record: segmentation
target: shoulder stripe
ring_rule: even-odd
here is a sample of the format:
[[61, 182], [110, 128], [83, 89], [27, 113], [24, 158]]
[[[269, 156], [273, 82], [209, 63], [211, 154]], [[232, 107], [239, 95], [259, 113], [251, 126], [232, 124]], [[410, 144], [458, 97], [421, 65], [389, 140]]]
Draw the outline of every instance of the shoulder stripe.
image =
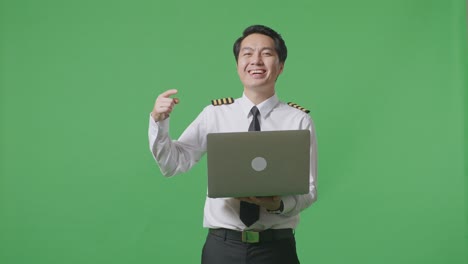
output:
[[227, 104], [232, 104], [234, 101], [235, 100], [231, 97], [226, 97], [228, 98], [224, 98], [211, 100], [212, 105], [217, 106]]
[[306, 113], [309, 113], [310, 111], [292, 102], [291, 102], [286, 103], [290, 106], [300, 110]]

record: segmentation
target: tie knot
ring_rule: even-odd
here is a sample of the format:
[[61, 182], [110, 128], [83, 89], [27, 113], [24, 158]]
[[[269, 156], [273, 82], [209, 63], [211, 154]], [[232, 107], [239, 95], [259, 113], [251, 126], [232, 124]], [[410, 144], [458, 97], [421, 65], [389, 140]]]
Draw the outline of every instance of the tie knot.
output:
[[253, 117], [257, 117], [259, 113], [259, 111], [257, 107], [255, 106], [253, 106], [251, 110], [252, 111], [250, 111], [253, 116]]

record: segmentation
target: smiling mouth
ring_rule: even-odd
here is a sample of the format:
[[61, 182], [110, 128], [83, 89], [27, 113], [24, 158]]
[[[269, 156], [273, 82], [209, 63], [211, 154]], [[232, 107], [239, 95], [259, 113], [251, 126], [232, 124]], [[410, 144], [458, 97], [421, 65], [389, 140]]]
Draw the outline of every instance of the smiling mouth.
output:
[[254, 69], [256, 70], [250, 70], [247, 72], [251, 75], [256, 76], [261, 75], [266, 73], [266, 70]]

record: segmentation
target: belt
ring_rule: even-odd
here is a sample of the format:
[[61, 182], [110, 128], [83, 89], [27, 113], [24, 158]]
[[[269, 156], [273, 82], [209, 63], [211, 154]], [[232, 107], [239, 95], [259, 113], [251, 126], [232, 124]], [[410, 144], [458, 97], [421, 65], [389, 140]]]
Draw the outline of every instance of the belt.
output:
[[249, 230], [241, 231], [232, 230], [228, 229], [221, 228], [219, 229], [210, 229], [209, 233], [219, 237], [223, 237], [223, 238], [232, 240], [241, 241], [245, 243], [250, 243], [269, 242], [283, 239], [294, 238], [294, 233], [292, 229], [270, 229], [258, 232]]

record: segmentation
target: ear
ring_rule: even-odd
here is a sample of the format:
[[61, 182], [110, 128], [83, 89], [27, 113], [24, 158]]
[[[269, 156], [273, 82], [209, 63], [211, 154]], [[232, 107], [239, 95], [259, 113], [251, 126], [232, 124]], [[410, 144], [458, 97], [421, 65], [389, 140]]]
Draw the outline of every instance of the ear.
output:
[[284, 62], [282, 63], [280, 63], [280, 67], [279, 74], [278, 75], [282, 73], [284, 68]]
[[275, 81], [277, 81], [278, 77], [280, 76], [283, 71], [284, 67], [284, 63], [280, 63], [279, 72], [277, 76]]

